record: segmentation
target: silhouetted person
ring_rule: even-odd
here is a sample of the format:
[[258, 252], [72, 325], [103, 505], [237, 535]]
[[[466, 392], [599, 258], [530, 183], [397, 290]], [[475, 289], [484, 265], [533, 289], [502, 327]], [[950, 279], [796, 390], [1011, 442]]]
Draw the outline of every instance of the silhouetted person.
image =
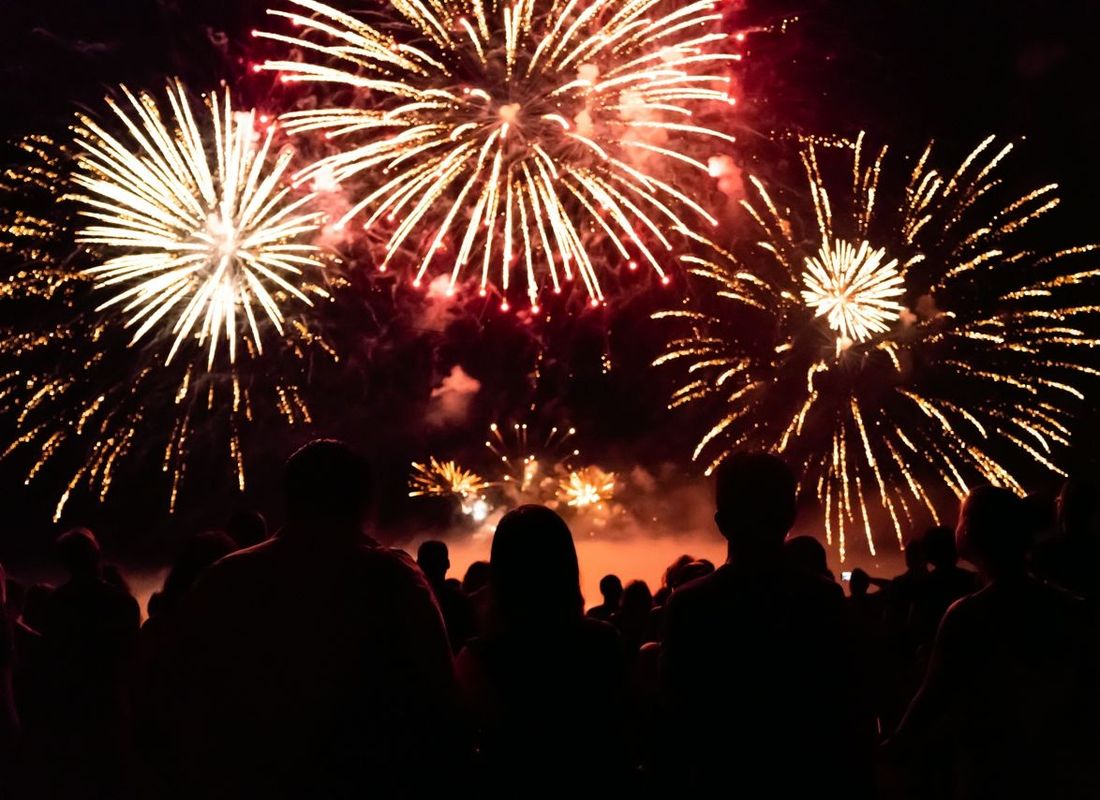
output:
[[928, 575], [924, 544], [921, 539], [910, 539], [905, 544], [904, 551], [905, 571], [891, 580], [886, 588], [886, 624], [892, 635], [900, 639], [909, 640], [908, 623], [912, 607]]
[[603, 600], [601, 604], [594, 606], [587, 611], [587, 616], [606, 622], [610, 622], [613, 616], [619, 609], [623, 594], [623, 585], [620, 578], [613, 574], [609, 574], [600, 579], [599, 587]]
[[805, 535], [790, 538], [784, 541], [784, 554], [789, 567], [806, 575], [825, 578], [830, 581], [836, 580], [828, 567], [826, 548], [816, 537]]
[[473, 626], [472, 611], [468, 600], [457, 581], [448, 581], [446, 576], [450, 568], [449, 553], [446, 543], [436, 540], [427, 540], [418, 547], [417, 562], [432, 588], [443, 615], [452, 649], [456, 653], [471, 635]]
[[181, 634], [168, 659], [175, 671], [157, 711], [173, 721], [175, 758], [164, 789], [189, 798], [317, 798], [420, 796], [436, 790], [448, 775], [454, 705], [452, 660], [441, 615], [423, 575], [405, 554], [378, 546], [363, 531], [373, 485], [365, 461], [340, 442], [321, 440], [302, 447], [286, 463], [284, 482], [286, 526], [268, 541], [230, 555], [206, 570], [184, 600], [180, 622]]
[[236, 549], [248, 548], [265, 541], [268, 537], [267, 523], [263, 515], [256, 511], [244, 510], [237, 510], [231, 514], [226, 523], [225, 531], [237, 545]]
[[964, 503], [959, 517], [958, 534], [962, 552], [980, 568], [989, 585], [951, 605], [939, 628], [926, 678], [890, 744], [902, 751], [926, 738], [948, 739], [954, 751], [953, 798], [1000, 798], [1011, 797], [1080, 798], [1100, 796], [1095, 754], [1098, 741], [1096, 630], [1082, 603], [1071, 595], [1034, 579], [1027, 571], [1026, 556], [1031, 536], [1021, 500], [1007, 489], [985, 486], [973, 490]]
[[99, 542], [89, 530], [77, 528], [57, 538], [57, 558], [70, 576], [44, 600], [41, 625], [45, 704], [39, 741], [54, 795], [74, 797], [110, 795], [121, 791], [126, 723], [123, 700], [124, 671], [138, 628], [141, 615], [136, 600], [116, 582], [104, 579]]
[[485, 561], [474, 561], [468, 567], [463, 577], [462, 584], [463, 592], [469, 596], [486, 588], [489, 584], [491, 569], [489, 562]]
[[130, 690], [135, 710], [135, 744], [144, 759], [154, 765], [160, 765], [171, 756], [172, 734], [156, 705], [156, 698], [173, 690], [164, 680], [172, 676], [172, 665], [166, 661], [174, 656], [170, 649], [173, 638], [179, 635], [180, 610], [187, 592], [205, 570], [225, 556], [239, 549], [237, 542], [224, 532], [208, 530], [186, 541], [172, 565], [161, 589], [153, 593], [148, 600], [148, 617], [140, 631]]
[[790, 797], [819, 795], [825, 781], [859, 797], [866, 793], [870, 720], [864, 716], [864, 702], [856, 695], [842, 589], [822, 576], [792, 569], [785, 561], [783, 541], [795, 518], [796, 480], [781, 460], [767, 454], [737, 453], [717, 469], [715, 522], [728, 543], [728, 562], [712, 574], [679, 588], [670, 598], [662, 658], [662, 681], [672, 716], [683, 791], [720, 791], [728, 795]]
[[664, 571], [661, 584], [654, 596], [655, 603], [659, 606], [663, 606], [677, 586], [680, 585], [679, 573], [681, 569], [695, 560], [690, 554], [683, 554], [671, 563]]
[[238, 542], [228, 534], [220, 531], [207, 531], [193, 537], [186, 542], [171, 567], [161, 590], [154, 592], [150, 597], [148, 603], [148, 619], [144, 627], [149, 627], [150, 621], [163, 614], [174, 612], [179, 606], [186, 592], [198, 578], [203, 571], [221, 558], [238, 549]]
[[491, 610], [491, 602], [489, 586], [490, 574], [490, 564], [486, 561], [476, 561], [471, 563], [463, 577], [462, 590], [469, 602], [471, 611], [471, 636], [482, 635], [488, 630]]
[[978, 577], [973, 571], [960, 567], [954, 532], [950, 527], [938, 526], [930, 529], [923, 538], [922, 544], [925, 557], [932, 568], [918, 588], [911, 610], [910, 619], [911, 632], [919, 645], [923, 646], [930, 642], [946, 610], [953, 602], [977, 590], [980, 585]]
[[1100, 600], [1100, 481], [1074, 477], [1065, 483], [1059, 495], [1057, 504], [1059, 535], [1037, 547], [1033, 561], [1036, 572], [1042, 577], [1080, 596], [1093, 601]]
[[458, 658], [458, 673], [477, 732], [488, 795], [496, 797], [559, 796], [566, 792], [600, 793], [621, 787], [627, 764], [623, 752], [625, 667], [616, 631], [604, 622], [585, 617], [576, 550], [568, 527], [556, 513], [542, 506], [527, 505], [507, 513], [496, 527], [491, 554], [494, 629], [486, 636], [471, 640]]
[[648, 586], [644, 581], [636, 580], [630, 582], [624, 590], [620, 607], [611, 620], [620, 633], [627, 657], [633, 660], [643, 644], [656, 639], [653, 628], [654, 620], [652, 615], [653, 607], [653, 599]]

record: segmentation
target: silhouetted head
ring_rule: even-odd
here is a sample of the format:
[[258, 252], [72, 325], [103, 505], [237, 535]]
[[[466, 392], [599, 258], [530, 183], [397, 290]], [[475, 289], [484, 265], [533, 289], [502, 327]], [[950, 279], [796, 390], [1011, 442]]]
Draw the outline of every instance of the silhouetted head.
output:
[[1056, 529], [1058, 522], [1056, 498], [1047, 493], [1039, 492], [1032, 492], [1021, 499], [1023, 512], [1027, 519], [1027, 524], [1030, 530], [1034, 531], [1035, 535], [1046, 534]]
[[922, 547], [927, 561], [936, 569], [949, 568], [957, 564], [959, 557], [956, 544], [955, 533], [951, 528], [944, 526], [936, 526], [929, 529], [925, 534], [922, 541]]
[[1082, 477], [1075, 477], [1066, 481], [1062, 488], [1057, 501], [1058, 521], [1064, 533], [1070, 536], [1086, 536], [1100, 534], [1100, 481]]
[[855, 568], [851, 572], [849, 580], [849, 590], [850, 596], [858, 598], [865, 597], [868, 593], [870, 586], [870, 577], [865, 571], [859, 568]]
[[226, 532], [236, 544], [238, 549], [248, 548], [265, 541], [268, 537], [266, 520], [260, 512], [245, 510], [237, 510], [231, 514], [226, 524]]
[[783, 544], [785, 563], [792, 569], [802, 574], [823, 577], [828, 571], [826, 550], [823, 544], [813, 536], [801, 535], [786, 540]]
[[663, 573], [661, 589], [672, 590], [679, 584], [679, 580], [678, 576], [680, 571], [694, 560], [693, 556], [684, 553], [671, 563]]
[[907, 569], [911, 571], [921, 572], [925, 572], [927, 567], [927, 562], [925, 550], [922, 541], [917, 538], [911, 538], [904, 543], [904, 558]]
[[957, 530], [959, 542], [966, 556], [994, 579], [1013, 574], [1022, 574], [1026, 568], [1026, 557], [1032, 542], [1034, 531], [1029, 528], [1022, 500], [1008, 489], [990, 486], [980, 486], [970, 492], [961, 506]]
[[563, 622], [581, 618], [583, 614], [583, 598], [580, 588], [578, 560], [571, 532], [562, 518], [552, 510], [540, 505], [523, 505], [506, 514], [497, 525], [491, 549], [491, 581], [494, 602], [499, 618], [507, 625], [522, 624], [526, 622]]
[[791, 471], [778, 457], [764, 453], [740, 452], [734, 454], [719, 466], [716, 473], [716, 509], [715, 520], [720, 531], [733, 547], [744, 550], [779, 547], [794, 522], [796, 511], [796, 481]]
[[185, 593], [194, 583], [205, 569], [228, 554], [238, 549], [238, 543], [226, 533], [219, 531], [209, 531], [198, 534], [185, 542], [173, 564], [155, 603], [150, 597], [149, 613], [165, 611], [176, 606]]
[[623, 590], [623, 585], [619, 577], [613, 574], [609, 574], [600, 579], [599, 588], [605, 604], [614, 607], [618, 607], [622, 598]]
[[442, 583], [445, 579], [450, 566], [448, 546], [442, 541], [436, 540], [427, 540], [419, 546], [417, 554], [417, 562], [425, 576], [433, 583]]
[[99, 576], [101, 561], [101, 551], [99, 543], [93, 533], [85, 528], [75, 528], [61, 535], [56, 542], [58, 560], [74, 579]]
[[480, 590], [489, 584], [491, 568], [489, 562], [485, 561], [474, 561], [468, 567], [462, 581], [462, 589], [465, 594], [469, 595]]
[[284, 498], [288, 520], [292, 523], [320, 523], [317, 528], [328, 526], [344, 527], [361, 525], [370, 506], [372, 487], [370, 472], [365, 460], [344, 443], [333, 440], [315, 440], [296, 451], [287, 461], [284, 476]]
[[715, 567], [712, 561], [704, 559], [699, 559], [690, 562], [677, 571], [673, 588], [677, 588], [699, 578], [707, 576], [715, 571]]
[[640, 580], [635, 580], [628, 583], [624, 590], [620, 608], [623, 615], [630, 616], [648, 615], [653, 606], [653, 597], [647, 584]]

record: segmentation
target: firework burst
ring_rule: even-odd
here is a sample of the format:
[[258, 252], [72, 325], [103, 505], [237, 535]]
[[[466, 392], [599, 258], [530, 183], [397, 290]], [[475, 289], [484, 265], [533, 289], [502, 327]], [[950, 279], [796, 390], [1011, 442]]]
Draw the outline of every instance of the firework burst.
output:
[[553, 483], [553, 476], [568, 471], [570, 460], [579, 455], [579, 450], [571, 447], [570, 442], [577, 432], [573, 427], [563, 428], [554, 425], [545, 436], [529, 435], [528, 423], [515, 423], [509, 427], [491, 423], [485, 445], [499, 465], [502, 474], [498, 484], [524, 496], [541, 497], [546, 484]]
[[65, 483], [54, 517], [59, 517], [73, 492], [82, 488], [103, 501], [125, 460], [155, 461], [171, 479], [170, 506], [174, 506], [189, 460], [205, 456], [212, 440], [225, 447], [239, 488], [244, 489], [245, 459], [241, 440], [250, 428], [277, 420], [292, 425], [312, 421], [301, 390], [316, 358], [335, 359], [335, 353], [302, 314], [314, 301], [330, 298], [321, 281], [322, 256], [308, 241], [321, 220], [290, 195], [284, 178], [291, 152], [271, 153], [273, 131], [259, 129], [256, 112], [235, 112], [228, 95], [209, 97], [206, 112], [192, 106], [182, 85], [171, 83], [163, 104], [150, 95], [121, 90], [103, 121], [79, 114], [70, 141], [61, 145], [41, 137], [23, 142], [20, 164], [4, 172], [3, 190], [8, 200], [0, 226], [0, 248], [6, 268], [0, 302], [7, 302], [0, 353], [0, 410], [12, 419], [15, 434], [3, 457], [25, 452], [31, 459], [25, 479], [51, 473]]
[[383, 11], [362, 20], [313, 0], [290, 0], [302, 11], [269, 11], [297, 26], [297, 34], [256, 33], [300, 50], [301, 60], [271, 60], [263, 66], [279, 72], [282, 80], [350, 87], [363, 105], [291, 112], [282, 121], [293, 132], [321, 131], [347, 147], [300, 172], [298, 180], [362, 181], [363, 195], [340, 220], [340, 225], [363, 213], [368, 230], [381, 225], [388, 231], [382, 270], [411, 249], [414, 283], [446, 261], [452, 289], [467, 271], [479, 272], [482, 293], [492, 285], [507, 299], [515, 270], [523, 273], [531, 305], [544, 285], [558, 291], [577, 275], [595, 304], [603, 298], [597, 264], [615, 257], [632, 268], [647, 262], [665, 281], [671, 230], [715, 221], [685, 187], [684, 169], [708, 176], [708, 148], [734, 139], [708, 117], [720, 117], [732, 102], [727, 65], [741, 56], [722, 50], [729, 37], [717, 30], [721, 15], [710, 0], [682, 4], [663, 0], [396, 0]]
[[595, 466], [590, 466], [569, 473], [568, 477], [561, 480], [558, 489], [558, 501], [572, 508], [578, 510], [596, 506], [601, 506], [613, 500], [616, 487], [616, 476]]
[[263, 344], [256, 315], [263, 315], [280, 334], [285, 331], [278, 296], [284, 295], [308, 305], [313, 302], [299, 286], [304, 272], [322, 268], [317, 248], [303, 238], [318, 231], [321, 213], [304, 211], [313, 196], [289, 199], [290, 188], [282, 181], [293, 154], [289, 149], [269, 159], [275, 126], [259, 131], [256, 111], [234, 112], [228, 91], [220, 101], [212, 94], [207, 107], [209, 130], [205, 137], [183, 86], [178, 83], [168, 85], [166, 114], [150, 94], [135, 95], [123, 87], [124, 102], [106, 99], [115, 120], [130, 135], [120, 138], [92, 118], [80, 115], [75, 130], [76, 169], [71, 178], [80, 217], [89, 222], [76, 233], [77, 243], [101, 248], [110, 255], [102, 264], [85, 269], [100, 289], [113, 295], [96, 309], [119, 308], [136, 343], [164, 324], [173, 334], [165, 361], [171, 361], [182, 344], [193, 338], [208, 345], [207, 365], [211, 367], [223, 334], [231, 362], [236, 360], [237, 339], [245, 329], [259, 352]]
[[459, 501], [462, 512], [478, 521], [484, 520], [490, 510], [484, 494], [491, 486], [479, 475], [458, 465], [454, 460], [443, 462], [434, 457], [430, 457], [428, 464], [413, 462], [409, 483], [409, 497], [433, 496], [444, 497], [454, 497]]
[[1026, 249], [1020, 233], [1058, 203], [1053, 185], [1005, 198], [997, 168], [1013, 147], [987, 138], [951, 173], [933, 168], [931, 147], [915, 162], [907, 181], [894, 182], [886, 166], [886, 148], [868, 156], [862, 137], [846, 150], [851, 166], [846, 178], [823, 169], [843, 164], [822, 159], [811, 145], [801, 155], [809, 190], [804, 197], [776, 197], [756, 178], [744, 208], [760, 235], [733, 253], [695, 235], [699, 248], [682, 259], [712, 294], [705, 304], [656, 314], [680, 327], [655, 364], [679, 365], [687, 380], [674, 392], [670, 407], [700, 403], [719, 415], [693, 453], [712, 469], [737, 447], [780, 452], [802, 467], [801, 488], [815, 492], [823, 506], [827, 536], [844, 558], [849, 527], [862, 528], [871, 554], [876, 551], [871, 529], [885, 520], [899, 538], [923, 508], [937, 522], [937, 499], [944, 487], [960, 498], [974, 482], [990, 482], [1023, 491], [1011, 465], [1028, 460], [1060, 475], [1057, 452], [1068, 444], [1074, 404], [1082, 398], [1081, 382], [1097, 375], [1087, 351], [1098, 344], [1088, 333], [1100, 306], [1078, 303], [1082, 284], [1096, 285], [1100, 270], [1083, 264], [1096, 247], [1078, 247], [1039, 257]]

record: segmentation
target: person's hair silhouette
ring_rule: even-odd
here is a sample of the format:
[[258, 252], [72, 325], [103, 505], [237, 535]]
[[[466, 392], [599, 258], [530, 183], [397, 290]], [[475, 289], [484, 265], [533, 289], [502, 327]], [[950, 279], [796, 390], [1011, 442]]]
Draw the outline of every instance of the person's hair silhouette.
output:
[[365, 459], [340, 441], [322, 439], [313, 441], [297, 450], [287, 461], [283, 483], [285, 508], [288, 520], [291, 524], [320, 522], [359, 526], [370, 507], [373, 487], [370, 471]]
[[443, 541], [435, 540], [427, 540], [420, 545], [417, 552], [417, 564], [434, 587], [442, 584], [450, 567], [448, 546]]
[[267, 523], [263, 515], [256, 511], [246, 510], [237, 510], [231, 514], [226, 523], [225, 531], [233, 540], [239, 548], [247, 548], [265, 541], [268, 537]]
[[544, 622], [574, 619], [583, 615], [583, 598], [580, 587], [579, 568], [576, 551], [568, 526], [558, 514], [544, 506], [523, 505], [506, 514], [498, 524], [492, 543], [490, 565], [495, 608], [504, 621], [517, 621], [521, 619], [537, 619]]
[[85, 528], [75, 528], [64, 533], [58, 537], [56, 544], [57, 557], [62, 566], [75, 578], [86, 578], [98, 575], [101, 565], [101, 550], [98, 541], [93, 533]]
[[781, 544], [794, 522], [796, 514], [796, 481], [789, 468], [778, 457], [763, 453], [742, 452], [734, 454], [719, 467], [716, 473], [716, 507], [715, 520], [719, 530], [729, 543], [731, 552], [773, 548]]
[[1032, 542], [1033, 531], [1027, 528], [1023, 501], [1009, 489], [987, 485], [976, 487], [963, 502], [960, 512], [957, 534], [963, 553], [994, 581], [1006, 575], [1023, 573], [1026, 568], [1026, 557]]
[[617, 607], [622, 597], [623, 591], [623, 585], [621, 580], [617, 575], [609, 574], [600, 579], [599, 589], [604, 601], [608, 606]]

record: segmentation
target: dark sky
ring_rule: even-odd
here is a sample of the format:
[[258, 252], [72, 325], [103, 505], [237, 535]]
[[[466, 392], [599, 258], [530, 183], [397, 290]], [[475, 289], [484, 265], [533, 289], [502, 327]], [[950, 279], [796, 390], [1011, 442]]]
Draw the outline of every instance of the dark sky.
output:
[[[750, 35], [743, 71], [742, 122], [760, 134], [788, 128], [848, 134], [864, 129], [889, 142], [914, 149], [933, 137], [950, 152], [960, 154], [990, 133], [1027, 137], [1027, 145], [1011, 166], [1021, 180], [1062, 183], [1065, 202], [1049, 235], [1061, 241], [1095, 239], [1100, 206], [1095, 187], [1100, 184], [1096, 44], [1100, 39], [1100, 3], [1076, 0], [743, 0], [743, 10], [729, 12], [734, 24], [744, 28], [769, 26], [786, 17], [798, 16], [785, 35]], [[112, 83], [158, 89], [166, 75], [179, 75], [197, 89], [226, 79], [244, 102], [264, 103], [267, 77], [251, 75], [247, 67], [258, 55], [247, 32], [264, 23], [266, 3], [219, 0], [0, 0], [0, 136], [9, 139], [42, 129], [55, 129], [78, 104], [96, 104]], [[589, 316], [561, 339], [560, 374], [543, 392], [569, 405], [572, 416], [597, 432], [591, 444], [642, 458], [679, 434], [662, 414], [662, 393], [646, 379], [647, 348], [631, 346], [649, 307], [643, 299], [617, 311], [607, 336], [608, 320]], [[101, 510], [87, 509], [88, 520], [114, 530], [125, 543], [148, 542], [150, 529], [173, 530], [215, 524], [229, 500], [221, 494], [183, 520], [169, 521], [143, 493]], [[461, 343], [422, 342], [392, 361], [392, 369], [423, 377], [422, 384], [446, 361], [448, 348], [486, 376], [499, 364], [527, 364], [534, 347], [524, 336], [504, 328], [497, 343], [472, 358]], [[50, 530], [41, 514], [54, 487], [28, 493], [15, 483], [11, 471], [0, 471], [0, 494], [21, 507], [12, 531], [0, 531], [0, 559], [36, 548]], [[497, 414], [517, 411], [499, 407], [526, 375], [485, 387], [495, 400], [478, 409], [475, 426]], [[601, 375], [592, 356], [610, 345], [619, 367], [612, 377]], [[357, 421], [399, 405], [399, 392], [392, 389], [367, 412], [351, 415]], [[409, 456], [400, 443], [386, 442], [382, 458], [395, 464]], [[1087, 441], [1081, 459], [1092, 458]], [[482, 332], [463, 334], [482, 342]]]

